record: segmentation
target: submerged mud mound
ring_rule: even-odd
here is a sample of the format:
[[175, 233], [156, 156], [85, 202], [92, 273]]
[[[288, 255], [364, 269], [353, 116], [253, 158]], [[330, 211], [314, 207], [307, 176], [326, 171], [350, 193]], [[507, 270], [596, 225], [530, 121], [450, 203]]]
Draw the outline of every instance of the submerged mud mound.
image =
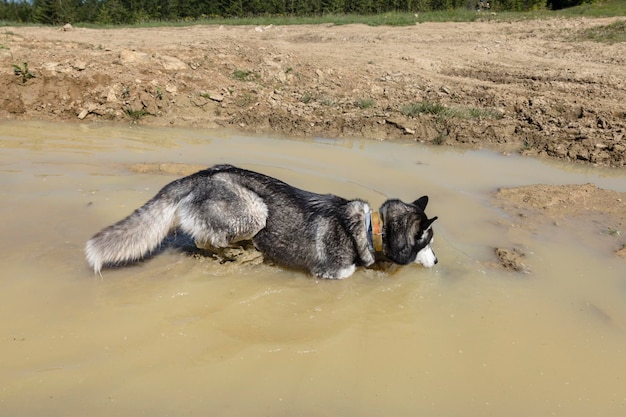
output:
[[619, 256], [626, 257], [626, 194], [599, 188], [593, 184], [581, 185], [534, 185], [510, 188], [503, 188], [497, 191], [494, 196], [495, 204], [510, 214], [512, 223], [516, 227], [520, 227], [535, 233], [541, 231], [550, 233], [553, 229], [568, 228], [580, 236], [582, 242], [589, 233], [603, 236], [607, 242], [607, 246]]

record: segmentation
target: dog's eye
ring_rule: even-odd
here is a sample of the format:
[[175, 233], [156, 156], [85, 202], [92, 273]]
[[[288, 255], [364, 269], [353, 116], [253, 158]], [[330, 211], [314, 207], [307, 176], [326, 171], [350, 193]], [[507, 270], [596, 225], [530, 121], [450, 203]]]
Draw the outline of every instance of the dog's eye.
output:
[[421, 234], [421, 235], [416, 236], [416, 239], [421, 242], [425, 244], [429, 242], [432, 239], [433, 233], [432, 229], [429, 227], [428, 229], [424, 230]]

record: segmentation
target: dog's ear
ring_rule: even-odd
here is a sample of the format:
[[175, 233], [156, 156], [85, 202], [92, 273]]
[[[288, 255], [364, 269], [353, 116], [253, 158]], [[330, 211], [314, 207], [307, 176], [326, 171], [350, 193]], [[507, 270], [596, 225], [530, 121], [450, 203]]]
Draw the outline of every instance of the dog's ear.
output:
[[424, 226], [424, 230], [429, 228], [436, 219], [437, 221], [438, 217], [436, 216], [430, 219], [427, 219], [427, 220]]
[[427, 205], [429, 200], [428, 196], [423, 196], [413, 202], [412, 204], [416, 206], [422, 210], [423, 211], [424, 211]]

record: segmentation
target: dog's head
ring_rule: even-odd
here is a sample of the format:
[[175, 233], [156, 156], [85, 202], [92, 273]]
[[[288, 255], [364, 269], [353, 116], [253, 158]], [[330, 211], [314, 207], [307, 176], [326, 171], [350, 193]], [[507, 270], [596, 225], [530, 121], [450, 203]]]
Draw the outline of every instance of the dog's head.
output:
[[431, 245], [434, 240], [432, 224], [438, 217], [429, 219], [424, 211], [428, 203], [428, 197], [424, 196], [409, 204], [405, 203], [399, 200], [388, 200], [379, 208], [383, 219], [383, 253], [386, 258], [395, 263], [405, 265], [413, 262], [418, 263], [426, 267], [433, 267], [438, 261]]

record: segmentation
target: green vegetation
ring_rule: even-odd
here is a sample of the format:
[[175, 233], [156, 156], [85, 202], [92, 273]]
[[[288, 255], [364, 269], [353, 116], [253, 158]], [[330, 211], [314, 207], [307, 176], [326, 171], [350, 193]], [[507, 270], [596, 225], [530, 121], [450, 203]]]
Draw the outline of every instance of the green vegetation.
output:
[[410, 117], [414, 117], [420, 114], [442, 114], [447, 110], [444, 106], [438, 103], [431, 102], [427, 100], [421, 102], [413, 103], [403, 106], [403, 108], [399, 111], [406, 116]]
[[145, 116], [150, 114], [143, 108], [139, 110], [135, 110], [129, 108], [125, 110], [126, 115], [130, 117], [133, 122], [137, 122], [138, 121]]
[[34, 78], [35, 78], [35, 74], [31, 73], [28, 67], [28, 63], [24, 62], [22, 67], [16, 64], [13, 64], [13, 68], [14, 74], [21, 77], [22, 83], [26, 83], [29, 79]]
[[617, 21], [611, 24], [599, 26], [588, 29], [578, 34], [575, 38], [577, 40], [586, 40], [609, 43], [626, 42], [626, 21]]
[[518, 19], [554, 16], [624, 16], [626, 9], [625, 0], [490, 0], [490, 11], [477, 12], [480, 0], [257, 0], [73, 0], [0, 0], [0, 24], [16, 23], [57, 25], [68, 23], [83, 25], [140, 25], [144, 26], [204, 24], [259, 25], [278, 25], [330, 23], [335, 24], [363, 23], [370, 25], [409, 25], [426, 21], [473, 21], [479, 19]]
[[[335, 106], [335, 102], [331, 98], [323, 96], [316, 95], [306, 92], [308, 93], [304, 93], [300, 99], [300, 103], [301, 102], [305, 104], [310, 104], [315, 102], [320, 104], [324, 106], [331, 107]], [[358, 106], [362, 108], [370, 107], [375, 103], [372, 99], [370, 104], [366, 101], [362, 102], [361, 100], [358, 100], [354, 103]]]
[[526, 138], [525, 138], [520, 148], [520, 152], [524, 152], [529, 151], [532, 149], [534, 144], [533, 143], [530, 139]]
[[241, 81], [249, 81], [254, 80], [259, 78], [258, 74], [255, 73], [251, 71], [237, 69], [233, 71], [233, 77], [238, 80]]
[[251, 105], [254, 101], [254, 97], [249, 93], [245, 93], [242, 95], [238, 96], [235, 100], [236, 105], [240, 107], [246, 107]]
[[494, 110], [488, 109], [457, 107], [449, 107], [437, 102], [432, 102], [428, 100], [424, 100], [424, 101], [408, 104], [402, 107], [399, 111], [404, 115], [410, 117], [414, 117], [420, 114], [427, 114], [436, 115], [442, 118], [479, 119], [477, 118], [494, 119], [498, 119], [502, 118], [502, 114]]
[[613, 227], [608, 227], [608, 229], [607, 233], [612, 236], [621, 236], [621, 232], [617, 229], [611, 228]]
[[375, 100], [371, 98], [361, 98], [356, 101], [356, 105], [361, 109], [365, 109], [373, 107], [375, 103]]

